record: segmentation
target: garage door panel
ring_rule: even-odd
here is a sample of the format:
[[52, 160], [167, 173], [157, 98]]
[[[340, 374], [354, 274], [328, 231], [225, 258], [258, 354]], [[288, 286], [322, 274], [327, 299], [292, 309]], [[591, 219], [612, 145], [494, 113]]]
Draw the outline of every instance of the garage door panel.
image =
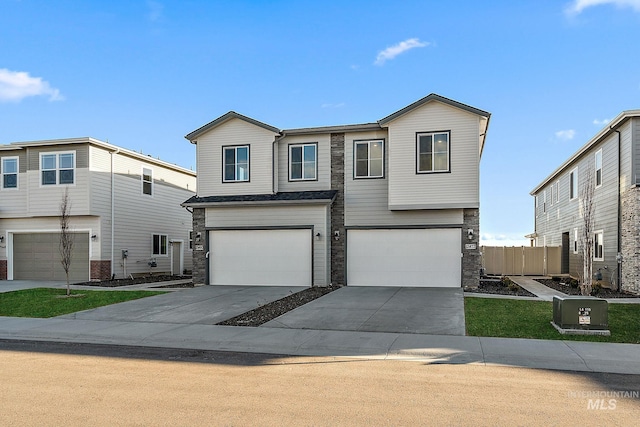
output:
[[311, 286], [311, 267], [312, 263], [311, 246], [311, 229], [288, 229], [286, 230], [215, 230], [210, 232], [210, 285], [286, 285]]
[[[59, 233], [31, 233], [27, 234], [13, 234], [13, 279], [18, 280], [66, 280], [66, 275], [60, 262], [59, 241]], [[70, 280], [76, 282], [89, 280], [89, 233], [74, 233], [75, 235], [71, 267], [69, 272]]]
[[354, 286], [414, 286], [459, 287], [461, 283], [461, 229], [390, 229], [386, 230], [347, 230], [347, 284]]

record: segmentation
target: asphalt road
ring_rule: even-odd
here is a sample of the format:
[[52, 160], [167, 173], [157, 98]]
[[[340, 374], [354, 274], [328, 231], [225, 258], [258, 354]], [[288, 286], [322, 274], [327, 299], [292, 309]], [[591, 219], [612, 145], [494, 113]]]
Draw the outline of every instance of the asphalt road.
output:
[[[414, 362], [331, 358], [307, 358], [252, 354], [95, 345], [0, 341], [0, 425], [33, 426], [140, 425], [230, 426], [243, 425], [278, 426], [287, 425], [636, 425], [640, 412], [640, 400], [623, 396], [625, 392], [640, 393], [640, 376], [565, 372], [479, 365], [437, 365]], [[611, 392], [623, 392], [615, 397]]]

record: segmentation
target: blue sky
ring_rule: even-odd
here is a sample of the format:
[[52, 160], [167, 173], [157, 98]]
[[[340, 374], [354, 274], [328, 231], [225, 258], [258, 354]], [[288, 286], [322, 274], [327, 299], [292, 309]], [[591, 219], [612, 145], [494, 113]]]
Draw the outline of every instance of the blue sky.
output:
[[481, 167], [481, 231], [484, 244], [522, 244], [523, 235], [533, 231], [533, 203], [529, 191], [623, 110], [640, 108], [640, 0], [432, 1], [282, 1], [128, 0], [96, 1], [0, 0], [0, 143], [44, 139], [91, 136], [190, 168], [195, 166], [195, 149], [182, 136], [231, 109], [280, 128], [349, 124], [375, 121], [433, 92], [493, 113]]

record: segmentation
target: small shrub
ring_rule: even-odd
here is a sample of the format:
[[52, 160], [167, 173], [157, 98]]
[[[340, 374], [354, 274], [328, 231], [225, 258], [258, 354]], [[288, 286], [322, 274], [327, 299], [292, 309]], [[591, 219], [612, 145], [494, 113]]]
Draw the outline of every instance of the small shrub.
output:
[[519, 286], [513, 282], [512, 282], [507, 285], [507, 286], [510, 291], [517, 292], [519, 289], [520, 291], [520, 286]]
[[591, 296], [595, 296], [599, 294], [600, 293], [602, 289], [602, 285], [600, 283], [596, 283], [592, 285]]
[[513, 284], [514, 284], [512, 280], [505, 276], [503, 276], [500, 282], [503, 287], [508, 287]]
[[571, 287], [577, 289], [579, 286], [580, 285], [578, 280], [572, 278], [571, 280], [570, 278], [569, 284]]

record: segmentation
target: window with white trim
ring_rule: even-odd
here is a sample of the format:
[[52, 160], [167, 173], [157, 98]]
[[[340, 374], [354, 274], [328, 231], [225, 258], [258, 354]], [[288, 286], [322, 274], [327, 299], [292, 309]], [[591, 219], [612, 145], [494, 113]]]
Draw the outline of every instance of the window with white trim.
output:
[[549, 205], [553, 207], [554, 199], [555, 185], [552, 183], [550, 187], [550, 198]]
[[18, 157], [3, 157], [0, 165], [2, 178], [2, 189], [18, 189], [18, 179], [19, 163]]
[[152, 234], [152, 255], [157, 256], [166, 256], [168, 252], [168, 236], [165, 234]]
[[417, 173], [444, 172], [449, 172], [450, 167], [449, 156], [449, 132], [435, 132], [431, 133], [417, 133]]
[[556, 181], [556, 203], [559, 203], [559, 196], [560, 184], [560, 180]]
[[578, 254], [578, 228], [574, 228], [574, 237], [573, 248], [573, 252], [574, 254]]
[[595, 186], [598, 187], [602, 185], [602, 148], [595, 153]]
[[384, 140], [372, 140], [368, 141], [354, 141], [354, 148], [355, 178], [380, 178], [384, 176]]
[[143, 168], [142, 173], [142, 193], [148, 195], [152, 195], [153, 193], [153, 174], [152, 169], [148, 168]]
[[190, 230], [188, 233], [188, 244], [189, 250], [192, 250], [193, 248], [193, 230]]
[[289, 181], [313, 180], [317, 180], [317, 144], [313, 143], [309, 144], [296, 144], [289, 145]]
[[62, 152], [58, 153], [40, 153], [41, 185], [53, 185], [74, 184], [75, 180], [75, 152]]
[[578, 169], [576, 168], [571, 171], [570, 176], [570, 200], [577, 198], [578, 194]]
[[594, 244], [593, 259], [597, 261], [603, 261], [604, 259], [603, 242], [603, 231], [598, 231], [594, 233]]
[[249, 145], [239, 146], [223, 147], [223, 182], [245, 182], [249, 181]]

